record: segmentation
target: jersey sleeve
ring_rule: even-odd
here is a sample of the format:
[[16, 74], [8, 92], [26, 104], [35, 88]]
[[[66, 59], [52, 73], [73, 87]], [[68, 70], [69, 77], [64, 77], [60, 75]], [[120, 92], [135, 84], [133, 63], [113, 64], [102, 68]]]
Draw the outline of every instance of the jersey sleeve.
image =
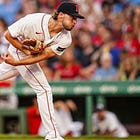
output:
[[97, 114], [95, 113], [93, 113], [92, 118], [92, 131], [94, 132], [98, 131], [98, 126], [97, 123], [98, 125], [97, 120]]
[[58, 55], [62, 55], [66, 48], [70, 46], [72, 41], [71, 36], [70, 34], [66, 34], [68, 35], [64, 34], [63, 36], [60, 37], [62, 38], [60, 38], [58, 43], [53, 45], [51, 45], [51, 49]]
[[118, 120], [115, 114], [110, 114], [108, 121], [108, 129], [109, 131], [113, 131], [118, 129], [118, 124], [119, 126]]

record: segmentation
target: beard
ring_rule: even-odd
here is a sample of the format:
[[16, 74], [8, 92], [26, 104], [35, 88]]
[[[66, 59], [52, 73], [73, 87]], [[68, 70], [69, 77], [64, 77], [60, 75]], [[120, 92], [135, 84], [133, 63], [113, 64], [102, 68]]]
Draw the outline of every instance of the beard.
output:
[[71, 31], [72, 30], [74, 26], [68, 27], [67, 25], [63, 24], [64, 29], [68, 31]]
[[70, 31], [73, 29], [64, 28], [66, 29], [64, 30]]
[[70, 31], [74, 28], [73, 27], [69, 28], [68, 27], [64, 27], [65, 30]]

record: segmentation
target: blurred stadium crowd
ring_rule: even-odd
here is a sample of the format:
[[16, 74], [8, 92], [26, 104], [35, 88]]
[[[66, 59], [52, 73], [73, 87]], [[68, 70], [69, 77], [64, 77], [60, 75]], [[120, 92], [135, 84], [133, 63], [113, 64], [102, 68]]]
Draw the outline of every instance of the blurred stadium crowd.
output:
[[[75, 28], [73, 29], [72, 34], [73, 42], [70, 47], [61, 57], [57, 57], [40, 63], [45, 73], [48, 80], [72, 79], [95, 80], [131, 80], [140, 78], [140, 61], [139, 57], [140, 53], [140, 0], [73, 0], [73, 2], [77, 2], [79, 6], [80, 13], [85, 16], [85, 20], [78, 20]], [[7, 27], [15, 21], [20, 18], [28, 14], [38, 12], [53, 13], [54, 9], [64, 0], [6, 0], [0, 0], [0, 53], [4, 52], [8, 46], [8, 42], [3, 38], [3, 34]]]
[[[59, 56], [45, 61], [40, 62], [44, 72], [48, 80], [114, 80], [131, 80], [140, 79], [140, 16], [140, 0], [0, 0], [0, 54], [6, 51], [9, 45], [3, 35], [6, 30], [8, 26], [20, 18], [28, 14], [39, 12], [52, 13], [62, 1], [71, 1], [75, 2], [79, 4], [79, 9], [81, 14], [85, 16], [85, 20], [77, 20], [76, 27], [72, 31], [72, 35], [73, 41], [70, 48], [60, 57]], [[17, 108], [18, 104], [18, 98], [13, 96], [16, 95], [13, 93], [8, 99], [8, 104], [0, 100], [0, 108]], [[13, 81], [0, 82], [0, 86], [10, 87], [14, 85]], [[36, 111], [36, 106], [32, 108], [28, 108], [32, 111], [30, 112]], [[64, 107], [64, 103], [59, 103], [59, 107], [60, 105]], [[0, 99], [5, 101], [5, 97], [1, 97]], [[0, 63], [3, 61], [0, 57]], [[21, 80], [20, 76], [16, 78]], [[10, 100], [13, 101], [15, 102], [10, 102]], [[58, 109], [58, 102], [57, 107]]]

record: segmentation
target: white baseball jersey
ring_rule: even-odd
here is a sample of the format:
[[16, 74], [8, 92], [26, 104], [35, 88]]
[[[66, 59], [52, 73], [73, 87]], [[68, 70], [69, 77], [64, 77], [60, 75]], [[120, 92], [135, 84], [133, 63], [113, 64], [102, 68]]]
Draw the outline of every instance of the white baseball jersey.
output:
[[[67, 47], [69, 47], [72, 41], [70, 31], [64, 30], [63, 30], [56, 35], [51, 38], [50, 33], [49, 35], [48, 24], [49, 20], [51, 17], [51, 15], [46, 14], [42, 13], [39, 13], [35, 14], [30, 14], [22, 18], [10, 26], [9, 27], [8, 29], [12, 37], [18, 38], [20, 40], [26, 39], [31, 38], [29, 39], [34, 39], [42, 41], [46, 44], [51, 44], [51, 47], [54, 52], [58, 55], [61, 55]], [[17, 49], [13, 47], [12, 49], [16, 50]], [[11, 45], [10, 47], [12, 47]]]
[[[41, 117], [43, 125], [44, 125], [46, 137], [45, 139], [54, 140], [54, 139], [59, 140], [63, 140], [58, 132], [54, 116], [54, 111], [52, 97], [52, 92], [49, 84], [39, 64], [37, 63], [30, 65], [14, 66], [7, 64], [4, 62], [0, 64], [0, 81], [7, 79], [8, 79], [19, 74], [20, 74], [27, 83], [32, 87], [36, 94]], [[8, 29], [12, 37], [18, 38], [18, 40], [22, 40], [27, 38], [36, 39], [42, 41], [47, 44], [51, 44], [51, 46], [50, 46], [54, 52], [58, 55], [61, 55], [67, 47], [69, 47], [71, 43], [71, 35], [69, 31], [65, 30], [63, 30], [54, 36], [52, 37], [50, 36], [48, 28], [48, 23], [51, 16], [43, 13], [38, 13], [36, 14], [31, 14], [24, 17], [19, 20], [10, 26], [9, 27]], [[19, 60], [27, 56], [19, 50], [17, 50], [14, 46], [10, 45], [8, 50], [13, 56], [16, 60]]]
[[127, 137], [128, 135], [128, 133], [124, 127], [120, 122], [114, 113], [107, 111], [105, 117], [105, 119], [101, 121], [98, 119], [97, 113], [94, 113], [92, 117], [93, 127], [93, 132], [97, 132], [95, 131], [100, 130], [101, 134], [104, 134], [107, 130], [110, 131], [116, 130], [115, 135], [113, 136], [122, 137]]

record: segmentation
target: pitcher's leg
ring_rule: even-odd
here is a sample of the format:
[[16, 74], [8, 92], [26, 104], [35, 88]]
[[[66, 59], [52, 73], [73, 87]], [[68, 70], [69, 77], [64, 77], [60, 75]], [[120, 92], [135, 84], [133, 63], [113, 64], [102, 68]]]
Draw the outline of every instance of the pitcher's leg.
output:
[[40, 112], [41, 118], [42, 118], [42, 122], [45, 128], [46, 134], [47, 139], [51, 139], [50, 140], [54, 138], [60, 137], [60, 136], [56, 128], [56, 125], [54, 117], [54, 111], [52, 98], [52, 94], [51, 89], [44, 74], [42, 70], [38, 64], [32, 64], [34, 65], [22, 66], [17, 67], [18, 70], [22, 76], [25, 80], [33, 89], [37, 95], [38, 104]]
[[2, 62], [0, 65], [0, 81], [6, 80], [11, 78], [17, 76], [19, 73], [16, 68], [16, 67], [13, 66], [5, 63], [6, 62]]
[[51, 91], [47, 90], [48, 91], [44, 93], [46, 94], [42, 94], [41, 96], [37, 96], [38, 104], [40, 112], [42, 118], [42, 122], [45, 128], [46, 132], [46, 134], [45, 132], [47, 138], [55, 138], [59, 137], [59, 135], [56, 128], [56, 123], [54, 117], [54, 112], [52, 100], [52, 95]]

